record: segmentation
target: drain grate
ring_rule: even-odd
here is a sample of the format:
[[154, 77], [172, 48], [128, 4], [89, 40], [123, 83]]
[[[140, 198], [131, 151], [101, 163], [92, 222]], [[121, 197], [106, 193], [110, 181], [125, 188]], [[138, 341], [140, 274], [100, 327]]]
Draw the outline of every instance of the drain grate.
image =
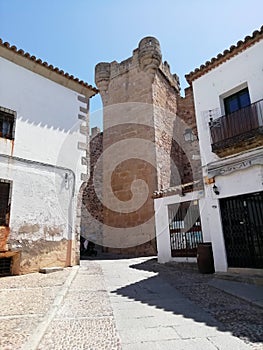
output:
[[12, 258], [10, 257], [6, 258], [0, 258], [0, 276], [7, 276], [11, 275], [11, 272]]

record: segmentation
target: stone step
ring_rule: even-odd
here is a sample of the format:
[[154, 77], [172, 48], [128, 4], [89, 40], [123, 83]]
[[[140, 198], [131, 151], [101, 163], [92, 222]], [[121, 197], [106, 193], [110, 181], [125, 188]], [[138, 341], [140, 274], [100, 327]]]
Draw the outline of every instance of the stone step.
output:
[[39, 271], [39, 273], [47, 274], [59, 271], [62, 271], [63, 269], [63, 267], [43, 267], [45, 268], [41, 268]]

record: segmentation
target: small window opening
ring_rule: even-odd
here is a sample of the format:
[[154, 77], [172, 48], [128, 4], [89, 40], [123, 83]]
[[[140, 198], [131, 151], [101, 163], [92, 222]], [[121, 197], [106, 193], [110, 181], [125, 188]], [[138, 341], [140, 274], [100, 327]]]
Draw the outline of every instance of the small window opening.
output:
[[12, 111], [4, 108], [0, 107], [0, 137], [3, 138], [10, 139], [10, 140], [14, 139], [14, 132], [15, 116], [15, 112]]

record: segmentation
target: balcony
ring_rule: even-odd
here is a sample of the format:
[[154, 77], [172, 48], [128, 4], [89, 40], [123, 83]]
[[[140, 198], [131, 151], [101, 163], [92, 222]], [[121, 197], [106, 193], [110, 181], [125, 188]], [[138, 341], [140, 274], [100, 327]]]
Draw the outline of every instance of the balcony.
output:
[[260, 100], [246, 107], [232, 113], [210, 121], [209, 124], [211, 136], [212, 151], [220, 157], [224, 157], [230, 155], [263, 145], [263, 100]]

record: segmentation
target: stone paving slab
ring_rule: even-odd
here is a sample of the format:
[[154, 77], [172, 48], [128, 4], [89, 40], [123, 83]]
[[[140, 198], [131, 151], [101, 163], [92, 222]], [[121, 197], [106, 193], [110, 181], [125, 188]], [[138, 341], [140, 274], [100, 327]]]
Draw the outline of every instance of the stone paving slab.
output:
[[0, 318], [0, 350], [8, 350], [21, 349], [22, 345], [27, 341], [29, 337], [33, 332], [36, 327], [41, 321], [44, 317], [41, 315], [32, 315], [29, 317], [18, 317]]
[[103, 272], [101, 266], [96, 262], [94, 262], [90, 260], [89, 260], [85, 262], [82, 262], [82, 267], [78, 272], [78, 276], [85, 275], [85, 276], [92, 275], [103, 275]]
[[184, 325], [178, 325], [174, 326], [174, 327], [176, 331], [179, 335], [181, 339], [187, 339], [204, 338], [213, 336], [217, 336], [218, 334], [222, 334], [216, 327], [212, 327], [205, 324], [201, 324], [194, 322], [191, 323], [193, 324], [188, 324], [187, 327], [183, 324]]
[[89, 266], [78, 269], [67, 269], [46, 275], [40, 274], [34, 274], [4, 278], [1, 279], [0, 296], [3, 305], [0, 317], [0, 350], [7, 350], [15, 349], [30, 350], [44, 349], [48, 350], [65, 349], [99, 349], [116, 350], [120, 349], [120, 340], [118, 336], [109, 297], [106, 291], [101, 267], [97, 263], [89, 262]]
[[[150, 341], [148, 342], [133, 343], [127, 344], [123, 344], [122, 350], [218, 350], [218, 348], [207, 339], [189, 339], [185, 340], [179, 339], [173, 339], [171, 340], [161, 340], [157, 342]], [[237, 347], [236, 350], [240, 350]]]
[[[100, 349], [104, 350], [117, 350], [121, 349], [120, 340], [116, 330], [116, 326], [110, 301], [108, 294], [105, 289], [104, 278], [100, 266], [91, 262], [92, 263], [79, 269], [57, 311], [45, 332], [37, 348], [38, 349], [51, 349], [59, 350], [70, 349], [79, 350], [83, 349], [92, 350]], [[91, 266], [91, 271], [88, 267]]]
[[38, 326], [44, 319], [45, 313], [49, 310], [50, 306], [54, 301], [59, 290], [60, 290], [70, 274], [71, 269], [65, 269], [65, 270], [46, 275], [37, 273], [19, 276], [4, 277], [0, 279], [0, 296], [1, 300], [0, 323], [0, 350], [11, 350], [22, 349]]
[[[131, 343], [136, 343], [143, 342], [152, 341], [158, 342], [162, 340], [176, 339], [180, 339], [181, 338], [179, 334], [177, 333], [176, 329], [170, 326], [159, 326], [157, 327], [146, 328], [144, 327], [139, 329], [129, 328], [122, 330], [118, 328], [120, 336], [122, 340], [122, 344]], [[144, 330], [142, 331], [139, 330]]]
[[263, 288], [262, 284], [261, 286], [244, 283], [239, 282], [220, 279], [215, 278], [210, 281], [209, 284], [210, 285], [218, 289], [225, 290], [223, 291], [227, 292], [232, 295], [236, 296], [263, 308]]
[[74, 291], [70, 291], [65, 298], [60, 308], [57, 313], [57, 317], [93, 317], [112, 316], [113, 314], [109, 299], [106, 291], [104, 292], [99, 291], [95, 292], [81, 291], [82, 292]]
[[124, 344], [122, 346], [122, 350], [219, 350], [217, 349], [224, 350], [246, 350], [249, 348], [241, 340], [233, 338], [234, 337], [223, 335], [213, 337], [208, 337], [204, 339], [200, 338], [192, 339], [183, 339], [163, 340], [156, 342], [151, 341], [147, 342]]
[[[212, 276], [204, 276], [192, 271], [183, 271], [174, 266], [166, 266], [157, 264], [153, 259], [137, 258], [124, 261], [104, 261], [98, 262], [103, 268], [106, 283], [109, 293], [117, 326], [122, 342], [122, 349], [210, 349], [225, 350], [228, 343], [231, 349], [258, 349], [263, 344], [260, 340], [262, 335], [259, 322], [262, 317], [261, 311], [235, 297], [207, 285]], [[237, 332], [238, 323], [242, 330]], [[242, 324], [242, 319], [247, 321], [246, 325]], [[163, 336], [158, 336], [158, 332], [163, 332]], [[233, 325], [233, 319], [238, 321]]]
[[43, 288], [26, 289], [22, 289], [4, 290], [0, 291], [0, 300], [5, 300], [5, 303], [1, 303], [1, 316], [12, 315], [35, 314], [42, 314], [46, 313], [55, 297], [60, 287], [56, 286], [55, 287]]
[[75, 279], [75, 283], [71, 285], [69, 290], [72, 291], [76, 290], [91, 291], [99, 291], [101, 290], [106, 291], [106, 289], [104, 281], [102, 279], [98, 279], [98, 275], [93, 274], [91, 275], [84, 275], [81, 271], [80, 274], [77, 275]]
[[[239, 350], [244, 350], [248, 349], [248, 346], [244, 342], [239, 339], [235, 337], [231, 336], [231, 334], [227, 335], [228, 334], [220, 334], [222, 335], [210, 336], [208, 337], [209, 341], [216, 346], [217, 349], [224, 350], [236, 349]], [[260, 344], [260, 346], [262, 350], [262, 346]], [[257, 349], [257, 343], [255, 346], [256, 346]]]
[[62, 286], [66, 279], [70, 275], [71, 268], [66, 268], [62, 271], [57, 272], [50, 274], [44, 274], [34, 273], [25, 275], [15, 276], [2, 277], [0, 280], [0, 290], [5, 289], [9, 290], [18, 288], [19, 289], [23, 289], [23, 288], [27, 289], [34, 288], [44, 288], [56, 286]]
[[121, 350], [120, 340], [117, 334], [115, 324], [113, 317], [104, 317], [102, 318], [75, 318], [63, 320], [61, 319], [56, 319], [51, 323], [38, 347], [38, 350], [66, 350], [92, 350]]

